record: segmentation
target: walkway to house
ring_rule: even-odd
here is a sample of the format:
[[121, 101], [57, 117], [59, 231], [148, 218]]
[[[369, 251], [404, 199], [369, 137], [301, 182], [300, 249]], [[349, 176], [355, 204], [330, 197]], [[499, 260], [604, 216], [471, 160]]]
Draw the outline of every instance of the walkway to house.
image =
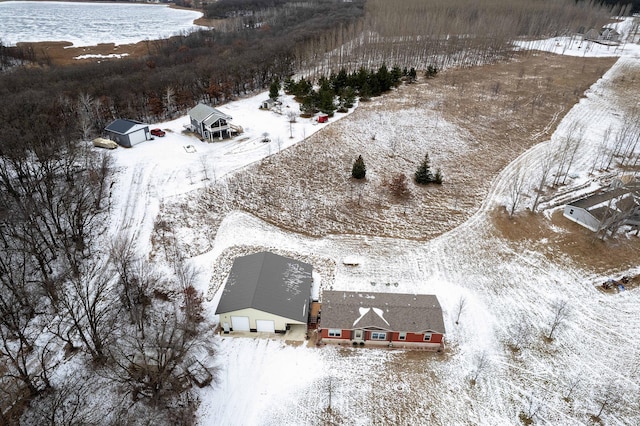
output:
[[252, 338], [278, 340], [297, 342], [302, 342], [306, 341], [307, 325], [290, 325], [290, 329], [283, 333], [258, 332], [242, 331], [234, 331], [228, 334], [221, 334], [222, 338], [227, 336], [231, 337]]

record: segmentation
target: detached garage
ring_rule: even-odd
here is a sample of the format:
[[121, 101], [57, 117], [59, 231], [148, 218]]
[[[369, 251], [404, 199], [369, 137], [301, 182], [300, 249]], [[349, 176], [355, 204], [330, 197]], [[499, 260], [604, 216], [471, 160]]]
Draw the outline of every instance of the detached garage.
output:
[[312, 277], [312, 265], [268, 252], [261, 252], [255, 254], [239, 257], [235, 259], [224, 288], [216, 312], [220, 317], [221, 326], [225, 333], [233, 331], [243, 331], [277, 333], [284, 333], [291, 324], [307, 324], [311, 299]]
[[125, 119], [116, 119], [105, 128], [105, 131], [109, 138], [124, 147], [131, 147], [137, 144], [145, 141], [151, 139], [149, 128], [149, 125], [137, 121]]

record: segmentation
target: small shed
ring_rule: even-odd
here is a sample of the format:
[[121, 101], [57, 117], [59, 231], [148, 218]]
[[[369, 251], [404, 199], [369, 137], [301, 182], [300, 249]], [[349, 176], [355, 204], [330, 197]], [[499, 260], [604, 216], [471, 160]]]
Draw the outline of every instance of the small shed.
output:
[[320, 123], [327, 123], [329, 118], [327, 114], [322, 114], [317, 117], [317, 122]]
[[564, 217], [594, 232], [598, 232], [606, 229], [615, 228], [620, 225], [640, 226], [640, 182], [633, 180], [625, 184], [616, 182], [613, 189], [603, 191], [577, 200], [565, 205], [563, 213]]
[[114, 141], [124, 147], [132, 147], [137, 144], [145, 141], [151, 139], [149, 128], [149, 125], [138, 121], [126, 119], [116, 119], [107, 126], [104, 130], [109, 139]]
[[264, 109], [269, 110], [271, 109], [279, 103], [276, 99], [270, 98], [261, 102], [260, 109]]

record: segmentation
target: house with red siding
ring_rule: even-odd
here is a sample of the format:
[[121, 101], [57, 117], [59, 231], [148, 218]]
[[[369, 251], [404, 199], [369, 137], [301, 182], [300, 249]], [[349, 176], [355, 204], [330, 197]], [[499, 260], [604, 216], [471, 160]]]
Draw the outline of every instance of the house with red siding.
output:
[[435, 350], [444, 350], [444, 338], [445, 330], [441, 307], [436, 296], [430, 295], [336, 291], [323, 291], [319, 325], [319, 334], [322, 342], [366, 346], [411, 347]]

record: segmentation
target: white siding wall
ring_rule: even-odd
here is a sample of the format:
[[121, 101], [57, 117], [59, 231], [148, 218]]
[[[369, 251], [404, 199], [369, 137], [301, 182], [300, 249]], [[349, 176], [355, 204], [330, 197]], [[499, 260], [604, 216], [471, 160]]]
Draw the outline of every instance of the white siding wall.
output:
[[569, 219], [589, 229], [594, 232], [597, 232], [600, 224], [598, 220], [592, 216], [589, 212], [582, 208], [569, 205], [565, 206], [563, 215]]
[[231, 316], [244, 316], [249, 317], [250, 327], [253, 330], [257, 329], [256, 320], [270, 320], [275, 322], [275, 331], [286, 331], [286, 324], [306, 324], [303, 322], [297, 321], [250, 308], [251, 309], [246, 309], [220, 314], [220, 323], [228, 322], [231, 325]]

